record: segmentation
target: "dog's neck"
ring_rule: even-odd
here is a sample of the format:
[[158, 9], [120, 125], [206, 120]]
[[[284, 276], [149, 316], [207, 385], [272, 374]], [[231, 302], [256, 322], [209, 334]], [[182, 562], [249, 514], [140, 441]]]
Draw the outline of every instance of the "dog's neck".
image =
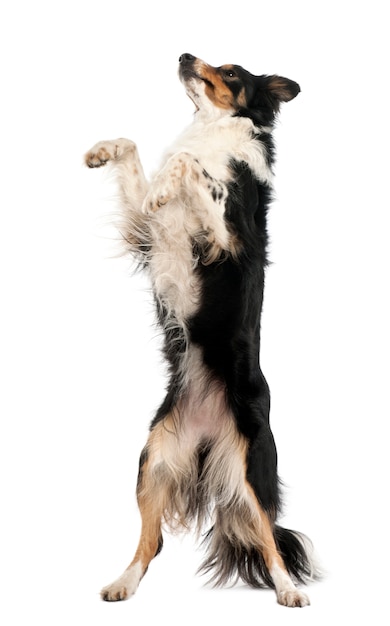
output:
[[209, 123], [217, 121], [224, 117], [231, 117], [235, 110], [231, 108], [221, 108], [215, 105], [208, 97], [205, 92], [205, 82], [193, 79], [186, 84], [186, 93], [195, 105], [196, 109], [194, 115], [194, 120], [204, 123]]

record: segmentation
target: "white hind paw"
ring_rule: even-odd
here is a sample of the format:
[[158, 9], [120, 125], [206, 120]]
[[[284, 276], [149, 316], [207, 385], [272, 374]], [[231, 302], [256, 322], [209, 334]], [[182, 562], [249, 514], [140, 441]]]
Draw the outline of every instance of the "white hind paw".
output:
[[290, 607], [303, 607], [311, 604], [310, 603], [308, 596], [302, 592], [296, 589], [292, 590], [284, 591], [279, 592], [277, 599], [279, 604]]
[[103, 588], [101, 591], [101, 598], [105, 601], [113, 602], [116, 601], [126, 600], [129, 596], [128, 590], [126, 586], [113, 583], [113, 584]]
[[143, 571], [140, 563], [136, 563], [127, 569], [116, 581], [102, 589], [100, 595], [103, 600], [112, 602], [125, 600], [134, 594], [138, 587], [140, 580], [142, 577]]

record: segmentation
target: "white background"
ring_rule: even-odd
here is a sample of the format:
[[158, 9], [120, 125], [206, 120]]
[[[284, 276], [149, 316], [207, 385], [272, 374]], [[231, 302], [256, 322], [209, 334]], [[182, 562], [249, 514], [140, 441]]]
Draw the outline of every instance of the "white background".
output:
[[[0, 220], [1, 290], [1, 622], [9, 626], [27, 623], [93, 625], [154, 624], [265, 622], [299, 624], [352, 623], [360, 616], [380, 625], [386, 623], [389, 555], [386, 506], [388, 498], [389, 339], [388, 166], [389, 115], [388, 24], [384, 2], [337, 1], [143, 2], [118, 1], [22, 2], [3, 3], [0, 18], [1, 71]], [[115, 213], [114, 189], [104, 172], [87, 170], [82, 164], [82, 154], [98, 140], [126, 136], [137, 142], [147, 173], [153, 170], [163, 149], [191, 119], [193, 108], [177, 78], [177, 60], [182, 52], [190, 52], [212, 64], [239, 63], [254, 73], [278, 73], [300, 82], [302, 94], [283, 107], [276, 133], [278, 152], [276, 199], [270, 215], [271, 248], [263, 323], [262, 365], [272, 391], [272, 426], [278, 444], [281, 478], [286, 482], [284, 525], [304, 531], [311, 537], [328, 572], [327, 579], [308, 588], [313, 605], [300, 611], [277, 606], [273, 592], [245, 589], [209, 590], [195, 573], [203, 555], [194, 548], [192, 539], [167, 538], [164, 550], [152, 564], [134, 599], [114, 605], [100, 602], [98, 592], [127, 566], [138, 540], [139, 520], [134, 496], [138, 457], [154, 412], [163, 396], [165, 382], [147, 282], [130, 274], [130, 260], [116, 257], [116, 234], [110, 223]]]

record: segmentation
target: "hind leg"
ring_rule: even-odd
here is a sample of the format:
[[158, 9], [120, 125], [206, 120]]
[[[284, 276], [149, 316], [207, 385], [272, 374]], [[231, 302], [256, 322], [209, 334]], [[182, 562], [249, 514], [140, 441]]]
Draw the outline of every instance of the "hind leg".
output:
[[275, 542], [271, 523], [266, 512], [259, 506], [259, 514], [261, 522], [260, 529], [261, 545], [260, 550], [267, 568], [274, 584], [278, 603], [285, 606], [292, 607], [302, 607], [310, 604], [309, 597], [295, 586], [287, 570], [281, 555], [278, 550]]
[[212, 573], [211, 582], [220, 585], [229, 582], [237, 575], [246, 583], [256, 588], [267, 586], [275, 589], [278, 603], [290, 607], [302, 607], [310, 604], [308, 597], [296, 587], [288, 571], [275, 542], [272, 525], [265, 511], [261, 509], [249, 485], [237, 502], [232, 502], [225, 506], [217, 507], [213, 525], [206, 537], [208, 548], [208, 555], [200, 570], [207, 574]]
[[[297, 588], [293, 582], [283, 559], [276, 545], [274, 534], [275, 522], [280, 505], [279, 484], [277, 473], [277, 461], [275, 443], [269, 426], [264, 424], [260, 430], [257, 437], [253, 442], [247, 457], [246, 475], [248, 496], [252, 501], [252, 506], [257, 508], [260, 521], [260, 551], [276, 591], [279, 604], [292, 607], [300, 607], [310, 604], [308, 597]], [[302, 553], [302, 559], [306, 557]]]
[[141, 455], [139, 479], [137, 489], [137, 497], [142, 520], [141, 535], [135, 555], [129, 566], [117, 580], [102, 589], [101, 594], [102, 599], [108, 601], [124, 600], [134, 594], [142, 577], [145, 573], [151, 560], [161, 551], [162, 543], [161, 522], [163, 514], [163, 503], [159, 486], [151, 477], [150, 464], [143, 454]]
[[220, 584], [228, 583], [236, 574], [252, 587], [261, 587], [265, 585], [275, 588], [278, 603], [290, 607], [302, 607], [310, 604], [308, 597], [296, 587], [288, 571], [276, 544], [273, 531], [273, 525], [268, 515], [260, 505], [250, 485], [244, 481], [242, 490], [238, 493], [236, 498], [224, 506], [217, 506], [214, 525], [208, 534], [208, 557], [200, 570], [206, 573], [213, 572], [211, 581]]
[[103, 599], [110, 601], [124, 600], [134, 594], [151, 561], [162, 549], [162, 520], [166, 522], [168, 527], [175, 528], [179, 525], [186, 526], [189, 487], [198, 476], [198, 466], [192, 462], [194, 456], [189, 448], [181, 444], [180, 437], [177, 432], [173, 415], [168, 414], [152, 427], [146, 447], [141, 455], [137, 489], [137, 497], [142, 520], [141, 535], [134, 557], [125, 572], [114, 582], [103, 589], [101, 593]]

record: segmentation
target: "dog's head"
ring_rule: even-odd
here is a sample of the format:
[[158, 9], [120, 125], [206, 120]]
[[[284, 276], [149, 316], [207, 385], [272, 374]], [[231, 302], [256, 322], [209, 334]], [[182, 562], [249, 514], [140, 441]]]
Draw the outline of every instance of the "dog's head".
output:
[[281, 102], [286, 102], [294, 98], [300, 91], [299, 84], [289, 79], [275, 75], [269, 76], [265, 75], [257, 76], [252, 74], [238, 65], [223, 65], [219, 67], [211, 66], [190, 54], [186, 53], [179, 57], [179, 76], [186, 89], [188, 95], [194, 103], [197, 111], [201, 112], [207, 116], [229, 114], [233, 114], [250, 117], [256, 124], [265, 125], [272, 124]]

